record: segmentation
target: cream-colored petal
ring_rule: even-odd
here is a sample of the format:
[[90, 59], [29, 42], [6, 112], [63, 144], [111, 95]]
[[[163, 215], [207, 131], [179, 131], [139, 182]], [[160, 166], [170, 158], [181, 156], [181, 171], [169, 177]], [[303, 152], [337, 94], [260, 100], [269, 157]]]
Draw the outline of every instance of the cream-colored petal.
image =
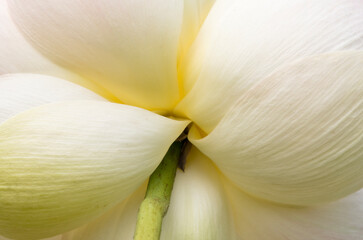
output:
[[52, 74], [59, 77], [74, 78], [75, 76], [58, 66], [52, 63], [35, 50], [25, 39], [19, 31], [10, 16], [8, 9], [8, 5], [6, 0], [1, 0], [0, 5], [0, 57], [0, 74], [28, 72], [48, 74]]
[[363, 49], [363, 1], [339, 0], [335, 1], [325, 0], [273, 0], [225, 0], [216, 2], [208, 15], [198, 36], [181, 67], [181, 75], [183, 79], [186, 96], [175, 110], [177, 114], [187, 116], [199, 125], [207, 134], [215, 127], [225, 114], [234, 104], [240, 96], [256, 83], [262, 80], [278, 68], [293, 61], [309, 56], [334, 51]]
[[24, 37], [20, 32], [11, 18], [9, 13], [7, 1], [5, 0], [1, 0], [0, 5], [0, 74], [21, 73], [33, 73], [44, 74], [62, 78], [74, 82], [92, 90], [111, 100], [115, 100], [113, 96], [99, 86], [94, 84], [89, 81], [86, 81], [79, 76], [53, 63], [34, 48]]
[[283, 239], [300, 240], [361, 240], [363, 235], [363, 190], [360, 191], [338, 201], [313, 207], [291, 207], [264, 202], [251, 197], [229, 184], [227, 187], [231, 201], [235, 216], [236, 228], [241, 239], [252, 240], [279, 240]]
[[[228, 204], [219, 174], [207, 158], [197, 150], [193, 148], [187, 160], [185, 172], [178, 170], [176, 178], [169, 208], [163, 222], [161, 237], [162, 240], [215, 240], [234, 239], [236, 233], [230, 213]], [[137, 193], [135, 197], [131, 198], [122, 205], [95, 221], [81, 228], [64, 235], [63, 240], [98, 240], [102, 238], [104, 240], [132, 240], [137, 218], [137, 210], [144, 196]]]
[[48, 0], [34, 0], [31, 4], [23, 0], [9, 0], [10, 11], [13, 19], [19, 28], [38, 50], [57, 63], [76, 72], [85, 78], [96, 82], [111, 92], [124, 103], [150, 109], [169, 109], [174, 106], [179, 99], [179, 95], [177, 75], [177, 57], [180, 32], [182, 27], [183, 9], [183, 1], [173, 0], [169, 1], [159, 0], [152, 1], [144, 0], [105, 1], [101, 0], [85, 1], [64, 0], [60, 2]]
[[306, 205], [335, 200], [363, 188], [363, 52], [342, 52], [307, 58], [280, 69], [245, 93], [217, 126], [210, 135], [199, 140], [195, 130], [190, 139], [201, 151], [212, 159], [226, 176], [236, 183], [240, 188], [257, 197], [281, 203], [302, 205]]
[[0, 76], [0, 124], [9, 118], [21, 112], [44, 104], [61, 101], [78, 100], [85, 100], [106, 101], [104, 98], [80, 86], [65, 80], [49, 76], [37, 74], [8, 74]]
[[79, 226], [98, 216], [124, 199], [138, 188], [156, 168], [172, 143], [185, 128], [188, 122], [172, 120], [138, 108], [124, 105], [97, 101], [70, 101], [44, 105], [19, 114], [0, 125], [0, 234], [9, 237], [20, 239], [37, 239], [51, 236], [62, 233]]

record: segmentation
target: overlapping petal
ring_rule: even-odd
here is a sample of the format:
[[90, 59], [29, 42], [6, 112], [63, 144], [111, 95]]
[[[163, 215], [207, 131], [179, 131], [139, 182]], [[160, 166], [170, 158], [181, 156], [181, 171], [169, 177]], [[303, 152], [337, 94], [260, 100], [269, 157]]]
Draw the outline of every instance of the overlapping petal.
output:
[[198, 139], [198, 132], [194, 130], [191, 140], [201, 151], [211, 158], [226, 175], [242, 189], [257, 197], [281, 203], [304, 205], [314, 204], [338, 199], [356, 191], [363, 187], [363, 70], [363, 52], [340, 52], [303, 59], [278, 70], [245, 93], [208, 137]]
[[362, 214], [363, 216], [363, 190], [353, 194], [336, 202], [312, 207], [291, 207], [269, 203], [251, 197], [242, 192], [237, 188], [228, 183], [226, 185], [234, 211], [236, 228], [241, 239], [254, 240], [279, 240], [283, 239], [304, 240], [308, 239], [311, 240], [360, 240], [363, 235]]
[[0, 124], [11, 117], [19, 113], [34, 107], [49, 103], [61, 101], [80, 100], [85, 100], [106, 101], [105, 99], [89, 90], [65, 80], [40, 74], [8, 74], [0, 76]]
[[[166, 240], [172, 239], [179, 240], [192, 240], [235, 239], [236, 233], [233, 223], [232, 217], [222, 183], [219, 174], [207, 158], [197, 150], [193, 148], [188, 158], [185, 173], [179, 170], [176, 177], [170, 205], [167, 213], [164, 219], [162, 228], [161, 239]], [[145, 186], [141, 191], [137, 193], [125, 203], [120, 205], [95, 221], [80, 228], [64, 235], [63, 240], [97, 240], [101, 238], [105, 240], [132, 239], [137, 219], [137, 210], [141, 203], [145, 190]]]
[[224, 1], [217, 1], [210, 12], [196, 40], [181, 67], [185, 92], [186, 96], [176, 108], [176, 113], [188, 117], [198, 124], [207, 134], [215, 127], [225, 114], [244, 93], [252, 86], [283, 65], [308, 56], [334, 51], [363, 49], [363, 1], [339, 0], [335, 1], [325, 0], [299, 0], [295, 1], [285, 0], [253, 0], [228, 0]]
[[70, 101], [44, 105], [19, 114], [0, 125], [0, 234], [8, 237], [20, 239], [37, 239], [52, 236], [69, 230], [89, 221], [124, 199], [142, 184], [158, 165], [172, 143], [184, 129], [188, 122], [168, 119], [139, 108], [99, 101]]
[[11, 0], [9, 4], [12, 16], [17, 25], [26, 36], [38, 50], [57, 63], [75, 72], [88, 79], [96, 82], [110, 91], [123, 102], [132, 105], [152, 109], [170, 109], [179, 98], [177, 75], [176, 71], [179, 37], [182, 25], [183, 9], [183, 1], [164, 1], [160, 0], [154, 1], [139, 0], [117, 1], [97, 1], [68, 0], [60, 2], [39, 0], [30, 4], [22, 0]]
[[9, 0], [10, 11], [14, 22], [32, 45], [39, 51], [57, 64], [75, 72], [84, 78], [108, 90], [124, 103], [154, 110], [171, 110], [180, 98], [181, 87], [182, 83], [178, 79], [177, 69], [178, 61], [185, 55], [197, 34], [214, 1], [214, 0], [183, 1], [175, 0], [166, 2], [161, 0], [153, 1], [140, 0], [116, 1], [106, 1], [99, 0], [90, 2], [81, 0], [76, 1], [70, 0], [60, 2], [48, 1], [33, 1], [31, 5], [22, 0]]

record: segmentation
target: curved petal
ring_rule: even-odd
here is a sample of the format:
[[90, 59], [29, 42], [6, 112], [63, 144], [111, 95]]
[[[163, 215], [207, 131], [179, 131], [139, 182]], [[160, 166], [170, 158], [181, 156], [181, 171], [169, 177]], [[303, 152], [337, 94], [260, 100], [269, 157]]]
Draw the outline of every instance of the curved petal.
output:
[[110, 91], [124, 103], [150, 109], [170, 109], [179, 99], [178, 81], [176, 72], [179, 37], [182, 25], [183, 9], [183, 2], [175, 0], [171, 1], [156, 0], [152, 1], [143, 0], [111, 1], [96, 0], [91, 2], [68, 0], [57, 2], [49, 0], [36, 0], [29, 4], [23, 0], [9, 0], [12, 17], [17, 25], [38, 50], [60, 65], [72, 70], [84, 77], [96, 82]]
[[10, 16], [7, 2], [3, 0], [0, 5], [0, 42], [3, 44], [0, 44], [0, 75], [14, 73], [37, 73], [49, 75], [62, 78], [74, 82], [92, 90], [113, 101], [114, 97], [100, 87], [88, 81], [86, 81], [76, 74], [72, 73], [53, 63], [48, 59], [47, 59], [31, 46], [19, 31]]
[[262, 80], [278, 68], [293, 61], [309, 56], [334, 51], [363, 49], [363, 1], [339, 0], [333, 2], [329, 0], [298, 0], [294, 1], [286, 0], [258, 0], [254, 1], [244, 0], [227, 0], [216, 2], [208, 16], [182, 67], [182, 73], [186, 95], [176, 109], [176, 114], [186, 116], [199, 125], [208, 134], [218, 123], [229, 109], [234, 105], [238, 98], [256, 83]]
[[308, 239], [311, 240], [360, 240], [363, 235], [363, 190], [362, 190], [336, 202], [314, 207], [307, 207], [303, 208], [291, 207], [264, 202], [253, 198], [245, 194], [238, 189], [229, 184], [227, 188], [232, 204], [234, 210], [236, 226], [241, 239], [256, 240], [279, 240], [283, 239], [304, 240]]
[[[185, 172], [178, 170], [169, 208], [163, 222], [161, 237], [162, 240], [194, 240], [234, 239], [235, 233], [224, 190], [219, 175], [208, 159], [193, 147], [188, 158]], [[102, 238], [105, 240], [132, 239], [137, 219], [137, 210], [140, 205], [144, 195], [140, 196], [137, 192], [137, 197], [131, 199], [124, 205], [120, 206], [92, 223], [65, 235], [63, 240], [98, 240]]]
[[58, 75], [60, 77], [71, 77], [72, 74], [52, 63], [35, 50], [24, 38], [17, 28], [10, 16], [7, 3], [6, 1], [1, 1], [0, 8], [0, 57], [0, 74], [27, 72], [50, 74]]
[[189, 122], [168, 119], [142, 109], [113, 103], [94, 101], [71, 101], [44, 105], [19, 114], [13, 118], [0, 125], [0, 233], [7, 237], [22, 239], [37, 239], [51, 236], [68, 231], [98, 216], [124, 199], [141, 185], [159, 164], [172, 142], [176, 139]]
[[87, 89], [62, 79], [57, 78], [44, 75], [34, 74], [9, 74], [0, 76], [0, 124], [9, 118], [19, 113], [34, 107], [49, 103], [60, 101], [75, 100], [91, 100], [106, 101], [105, 99]]
[[306, 205], [335, 200], [354, 192], [363, 187], [363, 67], [363, 52], [342, 52], [309, 58], [299, 61], [277, 71], [248, 91], [228, 113], [211, 134], [199, 141], [195, 132], [190, 139], [201, 151], [211, 158], [225, 174], [229, 178], [245, 191], [255, 196], [280, 203]]

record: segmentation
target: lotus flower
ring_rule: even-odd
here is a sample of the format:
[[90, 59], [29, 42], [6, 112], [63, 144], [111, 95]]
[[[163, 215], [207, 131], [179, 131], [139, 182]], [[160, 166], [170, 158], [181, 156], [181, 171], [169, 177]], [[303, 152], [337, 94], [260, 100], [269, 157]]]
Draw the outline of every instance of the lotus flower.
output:
[[0, 8], [0, 235], [12, 239], [29, 240], [47, 238], [67, 240], [109, 240], [132, 239], [138, 208], [143, 197], [147, 180], [159, 164], [170, 146], [189, 124], [188, 140], [194, 145], [186, 160], [185, 172], [178, 171], [169, 209], [163, 223], [161, 239], [209, 240], [213, 239], [272, 240], [359, 240], [363, 234], [363, 170], [363, 2], [358, 0], [256, 0], [252, 1], [240, 0], [122, 0], [61, 0], [1, 0]]

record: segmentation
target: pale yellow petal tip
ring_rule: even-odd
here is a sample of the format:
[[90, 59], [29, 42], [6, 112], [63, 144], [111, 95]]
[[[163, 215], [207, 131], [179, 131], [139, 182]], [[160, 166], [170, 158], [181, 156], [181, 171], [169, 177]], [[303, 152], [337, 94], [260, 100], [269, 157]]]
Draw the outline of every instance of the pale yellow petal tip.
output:
[[134, 107], [118, 104], [96, 101], [69, 101], [49, 104], [34, 108], [20, 114], [0, 125], [0, 179], [2, 191], [0, 198], [0, 234], [17, 239], [38, 239], [58, 234], [79, 226], [98, 216], [128, 196], [143, 183], [159, 164], [171, 144], [181, 133], [187, 125], [189, 121], [177, 121], [163, 117], [148, 111]]

